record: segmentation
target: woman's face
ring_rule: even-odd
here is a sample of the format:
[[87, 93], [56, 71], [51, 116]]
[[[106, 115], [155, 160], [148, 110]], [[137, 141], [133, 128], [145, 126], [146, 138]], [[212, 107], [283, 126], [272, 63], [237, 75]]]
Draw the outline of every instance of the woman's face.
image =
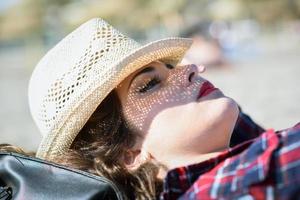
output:
[[196, 156], [224, 149], [228, 146], [231, 134], [238, 115], [238, 109], [236, 104], [232, 99], [225, 96], [220, 90], [212, 88], [211, 84], [199, 75], [204, 69], [195, 65], [188, 65], [175, 67], [158, 61], [150, 63], [129, 76], [116, 88], [117, 93], [120, 99], [124, 116], [127, 122], [132, 129], [137, 131], [139, 136], [133, 149], [149, 153], [153, 158], [167, 166], [174, 166], [194, 162], [193, 158]]

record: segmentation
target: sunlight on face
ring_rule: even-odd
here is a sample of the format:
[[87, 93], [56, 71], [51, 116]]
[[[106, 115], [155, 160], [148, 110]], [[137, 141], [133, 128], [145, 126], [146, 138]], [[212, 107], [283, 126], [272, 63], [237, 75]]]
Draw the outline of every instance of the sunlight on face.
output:
[[149, 64], [127, 77], [116, 89], [121, 102], [122, 108], [125, 118], [130, 126], [138, 132], [140, 136], [135, 147], [137, 149], [143, 149], [150, 153], [154, 158], [163, 163], [167, 164], [178, 158], [182, 155], [188, 155], [208, 153], [228, 146], [230, 137], [238, 114], [237, 104], [231, 99], [224, 96], [222, 92], [216, 89], [199, 98], [199, 91], [209, 82], [200, 76], [198, 67], [194, 65], [188, 65], [174, 68], [173, 66], [156, 61]]

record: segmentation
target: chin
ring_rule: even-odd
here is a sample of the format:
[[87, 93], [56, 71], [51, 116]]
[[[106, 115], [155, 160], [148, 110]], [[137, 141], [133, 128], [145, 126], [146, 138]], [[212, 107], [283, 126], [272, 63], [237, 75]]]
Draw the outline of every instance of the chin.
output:
[[219, 130], [220, 131], [215, 131], [220, 133], [220, 135], [224, 137], [223, 140], [222, 144], [226, 144], [228, 148], [230, 141], [231, 135], [235, 126], [239, 113], [238, 105], [237, 104], [232, 98], [227, 97], [223, 97], [219, 99], [215, 106], [219, 108], [219, 113], [217, 114], [215, 123], [216, 123]]
[[231, 98], [224, 95], [220, 90], [216, 90], [210, 94], [200, 100], [199, 102], [200, 107], [201, 107], [209, 111], [211, 117], [214, 116], [216, 120], [224, 120], [224, 118], [229, 118], [235, 121], [238, 115], [239, 111], [237, 103]]
[[224, 110], [229, 113], [226, 113], [230, 115], [230, 116], [232, 115], [233, 117], [238, 115], [239, 110], [238, 107], [237, 103], [231, 98], [225, 96], [225, 97], [222, 98], [224, 102], [223, 101]]
[[[196, 152], [200, 153], [209, 153], [218, 151], [229, 147], [230, 139], [239, 113], [238, 104], [232, 99], [228, 97], [219, 95], [221, 96], [214, 98], [207, 99], [206, 101], [198, 102], [195, 114], [187, 121], [190, 121], [189, 126], [185, 129], [190, 130], [189, 133], [185, 132], [185, 137], [188, 133], [189, 136], [186, 142], [192, 149], [194, 148]], [[202, 141], [200, 146], [199, 141]], [[190, 116], [192, 112], [190, 109]], [[185, 116], [188, 118], [188, 115]]]
[[227, 122], [233, 121], [231, 123], [235, 124], [235, 122], [238, 116], [239, 112], [238, 106], [236, 102], [231, 98], [225, 96], [220, 98], [219, 98], [215, 100], [214, 106], [219, 110], [219, 117], [223, 118], [221, 119], [226, 119]]
[[231, 98], [226, 96], [219, 90], [216, 91], [211, 94], [207, 96], [209, 96], [207, 100], [214, 111], [216, 115], [216, 119], [220, 118], [221, 121], [225, 121], [230, 124], [234, 124], [232, 125], [234, 126], [238, 116], [239, 112], [238, 106], [236, 102]]

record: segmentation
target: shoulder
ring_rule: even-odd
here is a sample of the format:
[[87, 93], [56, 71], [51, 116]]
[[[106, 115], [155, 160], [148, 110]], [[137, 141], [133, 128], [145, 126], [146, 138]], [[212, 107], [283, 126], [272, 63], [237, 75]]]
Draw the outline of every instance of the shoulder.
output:
[[[198, 178], [182, 197], [185, 199], [192, 197], [205, 197], [208, 199], [214, 199], [225, 198], [223, 199], [237, 198], [249, 195], [257, 197], [261, 194], [266, 195], [270, 188], [272, 188], [272, 195], [279, 193], [282, 198], [289, 198], [295, 191], [299, 191], [300, 187], [300, 173], [296, 173], [300, 170], [300, 122], [291, 128], [275, 132], [273, 129], [266, 131], [252, 142], [249, 146], [239, 153], [234, 155], [233, 154], [222, 161], [211, 170], [199, 176]], [[255, 193], [258, 189], [261, 193]]]

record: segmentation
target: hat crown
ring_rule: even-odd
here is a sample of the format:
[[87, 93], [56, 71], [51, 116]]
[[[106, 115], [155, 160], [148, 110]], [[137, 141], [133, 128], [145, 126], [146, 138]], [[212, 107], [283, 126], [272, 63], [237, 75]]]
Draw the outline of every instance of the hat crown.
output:
[[36, 67], [32, 75], [29, 86], [29, 100], [31, 112], [35, 121], [43, 135], [47, 134], [55, 129], [58, 129], [61, 124], [70, 112], [88, 93], [92, 91], [100, 84], [108, 79], [113, 71], [111, 67], [121, 59], [125, 57], [128, 53], [133, 51], [140, 46], [137, 42], [121, 33], [102, 19], [97, 18], [90, 20], [79, 27], [67, 36], [57, 45], [48, 52], [40, 61]]

